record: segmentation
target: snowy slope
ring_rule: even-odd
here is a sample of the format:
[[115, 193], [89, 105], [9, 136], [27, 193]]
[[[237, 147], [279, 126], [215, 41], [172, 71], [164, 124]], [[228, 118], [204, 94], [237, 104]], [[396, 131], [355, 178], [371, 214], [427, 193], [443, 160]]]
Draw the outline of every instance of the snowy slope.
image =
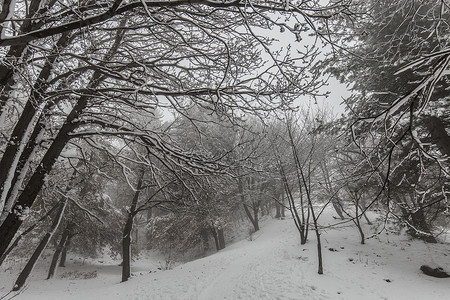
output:
[[[59, 270], [60, 275], [69, 274], [71, 268], [86, 272], [97, 271], [97, 277], [92, 279], [63, 279], [43, 280], [44, 276], [37, 271], [24, 292], [14, 298], [18, 300], [63, 299], [205, 299], [398, 299], [450, 299], [450, 279], [441, 279], [424, 276], [419, 269], [421, 264], [437, 264], [450, 271], [450, 248], [448, 244], [431, 245], [418, 241], [412, 241], [401, 235], [383, 235], [378, 238], [368, 240], [366, 245], [360, 245], [357, 230], [350, 226], [327, 230], [322, 236], [324, 247], [324, 275], [317, 275], [316, 247], [312, 231], [309, 243], [301, 246], [293, 221], [289, 220], [270, 220], [252, 239], [238, 242], [211, 256], [181, 265], [171, 270], [148, 273], [156, 268], [148, 262], [136, 262], [134, 266], [135, 276], [128, 282], [120, 284], [120, 268], [114, 265], [108, 266], [100, 265], [69, 266], [64, 270]], [[10, 287], [14, 278], [12, 273], [8, 278], [1, 277], [0, 290], [3, 295]], [[327, 221], [332, 221], [329, 211], [328, 216], [322, 216]], [[336, 251], [328, 251], [331, 247]]]

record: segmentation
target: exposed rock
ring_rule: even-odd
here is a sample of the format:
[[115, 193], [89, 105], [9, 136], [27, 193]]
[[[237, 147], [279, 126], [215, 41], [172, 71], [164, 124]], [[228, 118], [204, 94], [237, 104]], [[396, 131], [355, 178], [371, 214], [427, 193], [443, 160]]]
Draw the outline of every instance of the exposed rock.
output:
[[431, 267], [426, 265], [422, 265], [420, 268], [421, 271], [425, 274], [433, 277], [442, 278], [446, 278], [450, 277], [450, 274], [449, 274], [443, 270], [444, 269], [440, 267], [434, 268]]

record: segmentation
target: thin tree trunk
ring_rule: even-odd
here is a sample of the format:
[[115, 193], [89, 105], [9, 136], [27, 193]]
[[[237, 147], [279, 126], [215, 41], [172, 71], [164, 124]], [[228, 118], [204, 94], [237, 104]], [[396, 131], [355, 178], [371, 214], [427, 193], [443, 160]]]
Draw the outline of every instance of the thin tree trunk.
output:
[[64, 213], [67, 203], [67, 198], [64, 198], [61, 202], [56, 216], [49, 231], [46, 233], [38, 246], [20, 274], [17, 279], [12, 290], [17, 291], [21, 289], [24, 285], [29, 276], [34, 268], [34, 267], [42, 253], [45, 249], [47, 245], [54, 233], [57, 229], [60, 223]]
[[59, 267], [65, 267], [66, 262], [67, 258], [67, 255], [68, 249], [70, 245], [72, 239], [75, 234], [69, 234], [69, 235], [65, 244], [64, 245], [61, 255], [61, 258], [59, 263]]
[[329, 195], [331, 195], [331, 202], [336, 212], [341, 219], [342, 221], [345, 218], [342, 209], [337, 192], [336, 193], [331, 182], [330, 177], [327, 166], [325, 162], [322, 162], [320, 165], [324, 178], [325, 185]]
[[363, 244], [365, 244], [365, 236], [361, 226], [359, 214], [359, 199], [356, 192], [354, 197], [355, 201], [355, 223], [359, 231], [361, 239], [360, 243]]
[[281, 217], [281, 206], [279, 202], [277, 201], [275, 201], [276, 214], [275, 217], [276, 219], [280, 219]]
[[219, 245], [220, 249], [218, 250], [221, 250], [225, 248], [225, 243], [224, 232], [223, 228], [219, 228], [217, 231], [218, 233], [218, 237]]
[[203, 251], [206, 253], [209, 249], [208, 232], [209, 231], [205, 228], [204, 228], [200, 231], [201, 239], [202, 239]]
[[281, 196], [281, 217], [284, 218], [285, 218], [285, 192], [282, 191]]
[[254, 228], [254, 230], [255, 232], [259, 230], [259, 226], [257, 216], [256, 214], [256, 217], [253, 216], [251, 211], [249, 210], [248, 205], [244, 203], [243, 205], [247, 216], [251, 222]]
[[215, 243], [216, 249], [218, 252], [220, 249], [220, 247], [218, 235], [214, 227], [211, 228], [211, 232], [212, 232]]
[[139, 197], [141, 191], [144, 173], [142, 172], [139, 178], [137, 188], [132, 200], [131, 206], [127, 214], [127, 219], [123, 230], [122, 247], [122, 259], [123, 257], [122, 266], [122, 282], [126, 281], [130, 278], [131, 274], [131, 240], [132, 242], [131, 236], [133, 227], [133, 223], [136, 212], [136, 208], [138, 203]]
[[60, 241], [56, 248], [50, 265], [48, 274], [47, 279], [53, 278], [57, 265], [59, 258], [69, 238], [72, 225], [68, 224], [64, 230], [61, 237]]
[[[289, 183], [286, 176], [283, 165], [282, 165], [281, 161], [278, 161], [278, 165], [281, 177], [282, 178], [284, 187], [288, 201], [289, 205], [289, 211], [290, 211], [293, 218], [295, 224], [299, 232], [300, 236], [300, 240], [302, 245], [306, 243], [307, 239], [307, 237], [305, 234], [305, 229], [308, 227], [303, 223], [304, 219], [300, 217], [296, 208], [294, 198], [292, 194], [291, 188], [289, 187]], [[283, 194], [283, 199], [284, 197], [284, 192]]]

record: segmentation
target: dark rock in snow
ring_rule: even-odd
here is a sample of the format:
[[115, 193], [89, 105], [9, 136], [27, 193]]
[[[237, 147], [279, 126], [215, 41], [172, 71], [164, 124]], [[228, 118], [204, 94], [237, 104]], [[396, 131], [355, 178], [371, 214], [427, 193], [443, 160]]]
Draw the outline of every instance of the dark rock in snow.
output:
[[426, 265], [422, 265], [420, 268], [421, 271], [425, 274], [433, 277], [442, 278], [449, 278], [450, 276], [450, 274], [449, 274], [443, 270], [444, 269], [440, 267], [434, 268], [431, 267]]

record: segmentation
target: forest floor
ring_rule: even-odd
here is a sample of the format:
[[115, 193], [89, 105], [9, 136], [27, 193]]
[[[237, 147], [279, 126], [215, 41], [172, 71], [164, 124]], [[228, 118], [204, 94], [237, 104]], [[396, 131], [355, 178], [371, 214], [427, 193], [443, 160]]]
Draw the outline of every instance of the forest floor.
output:
[[[120, 268], [117, 262], [108, 263], [101, 260], [84, 261], [73, 257], [65, 268], [60, 268], [55, 278], [51, 280], [45, 280], [48, 263], [38, 265], [24, 290], [18, 294], [8, 294], [5, 298], [42, 300], [79, 299], [83, 300], [122, 299], [132, 300], [145, 299], [203, 299], [207, 300], [222, 299], [373, 299], [411, 300], [450, 299], [450, 278], [439, 279], [422, 274], [419, 268], [423, 264], [442, 267], [450, 271], [450, 240], [435, 244], [429, 244], [408, 238], [405, 234], [383, 233], [366, 241], [365, 245], [359, 244], [359, 235], [356, 228], [347, 224], [324, 230], [322, 235], [324, 275], [317, 274], [317, 251], [314, 232], [310, 231], [310, 239], [306, 245], [300, 245], [299, 236], [292, 219], [280, 220], [268, 220], [259, 231], [250, 238], [228, 245], [226, 249], [207, 257], [179, 265], [169, 270], [158, 270], [163, 264], [161, 257], [151, 256], [133, 262], [133, 276], [128, 282], [120, 283]], [[3, 265], [0, 270], [0, 298], [10, 290], [21, 266], [13, 261]], [[336, 222], [330, 209], [321, 216], [321, 224]], [[366, 235], [374, 232], [374, 226], [365, 226]]]

